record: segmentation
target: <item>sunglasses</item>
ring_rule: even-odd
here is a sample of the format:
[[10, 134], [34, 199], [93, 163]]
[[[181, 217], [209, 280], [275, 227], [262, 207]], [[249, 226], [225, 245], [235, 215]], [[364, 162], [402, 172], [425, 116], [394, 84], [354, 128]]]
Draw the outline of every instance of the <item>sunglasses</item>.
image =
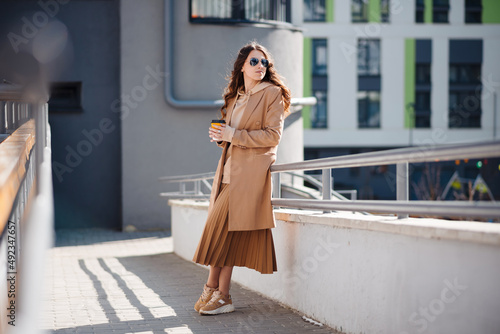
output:
[[[259, 60], [256, 58], [251, 58], [249, 62], [252, 67], [255, 66], [259, 63]], [[266, 59], [262, 58], [260, 61], [263, 67], [267, 68], [269, 64], [269, 61]]]

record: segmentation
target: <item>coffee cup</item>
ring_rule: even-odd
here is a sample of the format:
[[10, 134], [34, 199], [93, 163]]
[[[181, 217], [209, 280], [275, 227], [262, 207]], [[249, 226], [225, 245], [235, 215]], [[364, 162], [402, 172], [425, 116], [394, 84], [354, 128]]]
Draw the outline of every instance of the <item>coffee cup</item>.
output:
[[215, 129], [216, 129], [218, 128], [214, 125], [220, 124], [224, 124], [226, 123], [225, 120], [212, 120], [211, 123], [211, 127]]

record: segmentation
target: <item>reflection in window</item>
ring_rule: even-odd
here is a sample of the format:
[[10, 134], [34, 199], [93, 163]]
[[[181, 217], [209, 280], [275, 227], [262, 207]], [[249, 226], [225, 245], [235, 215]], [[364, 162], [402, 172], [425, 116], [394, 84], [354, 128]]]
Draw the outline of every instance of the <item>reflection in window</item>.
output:
[[430, 99], [431, 95], [431, 65], [428, 63], [416, 63], [416, 82], [415, 103], [414, 107], [415, 119], [415, 128], [430, 128], [431, 107], [431, 103]]
[[358, 91], [357, 95], [358, 105], [358, 128], [380, 128], [380, 92], [374, 91]]
[[324, 22], [326, 19], [325, 0], [304, 0], [304, 21], [317, 21]]
[[368, 22], [368, 1], [366, 0], [352, 0], [351, 5], [351, 9], [352, 21], [353, 23]]
[[450, 8], [449, 4], [449, 0], [433, 0], [433, 22], [436, 23], [448, 23], [448, 13]]
[[482, 23], [482, 0], [466, 0], [465, 5], [465, 22], [468, 23]]
[[326, 39], [313, 39], [313, 75], [327, 75], [327, 44]]
[[290, 22], [290, 0], [247, 0], [243, 1], [239, 0], [190, 0], [190, 21], [198, 23], [235, 23], [253, 21], [271, 21]]
[[450, 84], [481, 84], [481, 64], [450, 64], [450, 68], [449, 75]]
[[312, 109], [311, 122], [313, 128], [327, 128], [327, 91], [314, 91], [313, 94], [317, 99], [317, 103]]
[[380, 75], [380, 41], [373, 39], [359, 39], [358, 44], [358, 76], [365, 76], [363, 75], [375, 76]]
[[381, 1], [380, 5], [381, 13], [381, 22], [385, 23], [389, 23], [390, 19], [390, 0], [379, 0]]
[[450, 109], [449, 114], [449, 128], [481, 128], [481, 99], [480, 94], [476, 94], [476, 90], [471, 90], [469, 91], [450, 91], [449, 100], [449, 105]]
[[416, 83], [419, 84], [430, 84], [431, 82], [431, 69], [430, 64], [417, 64], [416, 67]]
[[415, 128], [430, 128], [431, 105], [430, 100], [430, 91], [420, 91], [422, 92], [417, 91], [415, 98], [415, 106], [414, 110], [415, 114]]
[[415, 22], [418, 23], [423, 23], [424, 21], [424, 13], [425, 7], [424, 0], [416, 0], [416, 9]]

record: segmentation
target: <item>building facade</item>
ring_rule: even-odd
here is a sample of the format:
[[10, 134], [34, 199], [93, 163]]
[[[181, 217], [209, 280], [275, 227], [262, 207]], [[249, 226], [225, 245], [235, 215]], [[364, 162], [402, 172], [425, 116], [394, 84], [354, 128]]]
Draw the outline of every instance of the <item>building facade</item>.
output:
[[[177, 191], [179, 186], [159, 182], [158, 177], [215, 172], [221, 150], [207, 138], [210, 121], [221, 116], [214, 100], [220, 100], [238, 50], [245, 44], [254, 40], [266, 46], [274, 56], [277, 71], [285, 77], [294, 97], [302, 97], [303, 36], [301, 30], [291, 23], [294, 10], [290, 1], [235, 1], [111, 0], [107, 1], [77, 0], [33, 0], [21, 1], [10, 0], [1, 2], [0, 27], [4, 33], [0, 39], [0, 78], [16, 83], [21, 72], [30, 72], [28, 65], [35, 65], [50, 84], [49, 119], [52, 132], [52, 149], [56, 228], [136, 228], [142, 230], [170, 228], [170, 209], [166, 199], [159, 196], [160, 192]], [[282, 142], [277, 155], [278, 162], [303, 161], [303, 125], [299, 110], [286, 119]]]
[[[316, 158], [407, 146], [491, 140], [499, 138], [500, 118], [498, 108], [500, 93], [500, 2], [493, 0], [352, 0], [348, 1], [330, 0], [303, 0], [302, 25], [304, 29], [304, 95], [318, 97], [318, 106], [303, 109], [305, 159]], [[391, 198], [395, 196], [393, 184], [394, 171], [391, 167], [333, 171], [339, 187], [360, 189], [362, 198]], [[467, 164], [463, 162], [458, 166], [444, 166], [449, 177], [457, 167], [466, 175], [477, 169], [476, 162]], [[421, 168], [416, 166], [417, 176]]]

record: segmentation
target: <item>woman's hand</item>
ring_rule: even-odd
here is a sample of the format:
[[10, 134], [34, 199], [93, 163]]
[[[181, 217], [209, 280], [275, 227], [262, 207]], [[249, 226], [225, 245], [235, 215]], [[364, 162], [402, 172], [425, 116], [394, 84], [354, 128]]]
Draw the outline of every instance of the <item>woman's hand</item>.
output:
[[222, 141], [222, 134], [226, 126], [226, 124], [222, 123], [217, 123], [219, 124], [215, 124], [215, 127], [217, 128], [210, 127], [209, 130], [209, 137], [211, 138], [211, 142], [218, 142]]

